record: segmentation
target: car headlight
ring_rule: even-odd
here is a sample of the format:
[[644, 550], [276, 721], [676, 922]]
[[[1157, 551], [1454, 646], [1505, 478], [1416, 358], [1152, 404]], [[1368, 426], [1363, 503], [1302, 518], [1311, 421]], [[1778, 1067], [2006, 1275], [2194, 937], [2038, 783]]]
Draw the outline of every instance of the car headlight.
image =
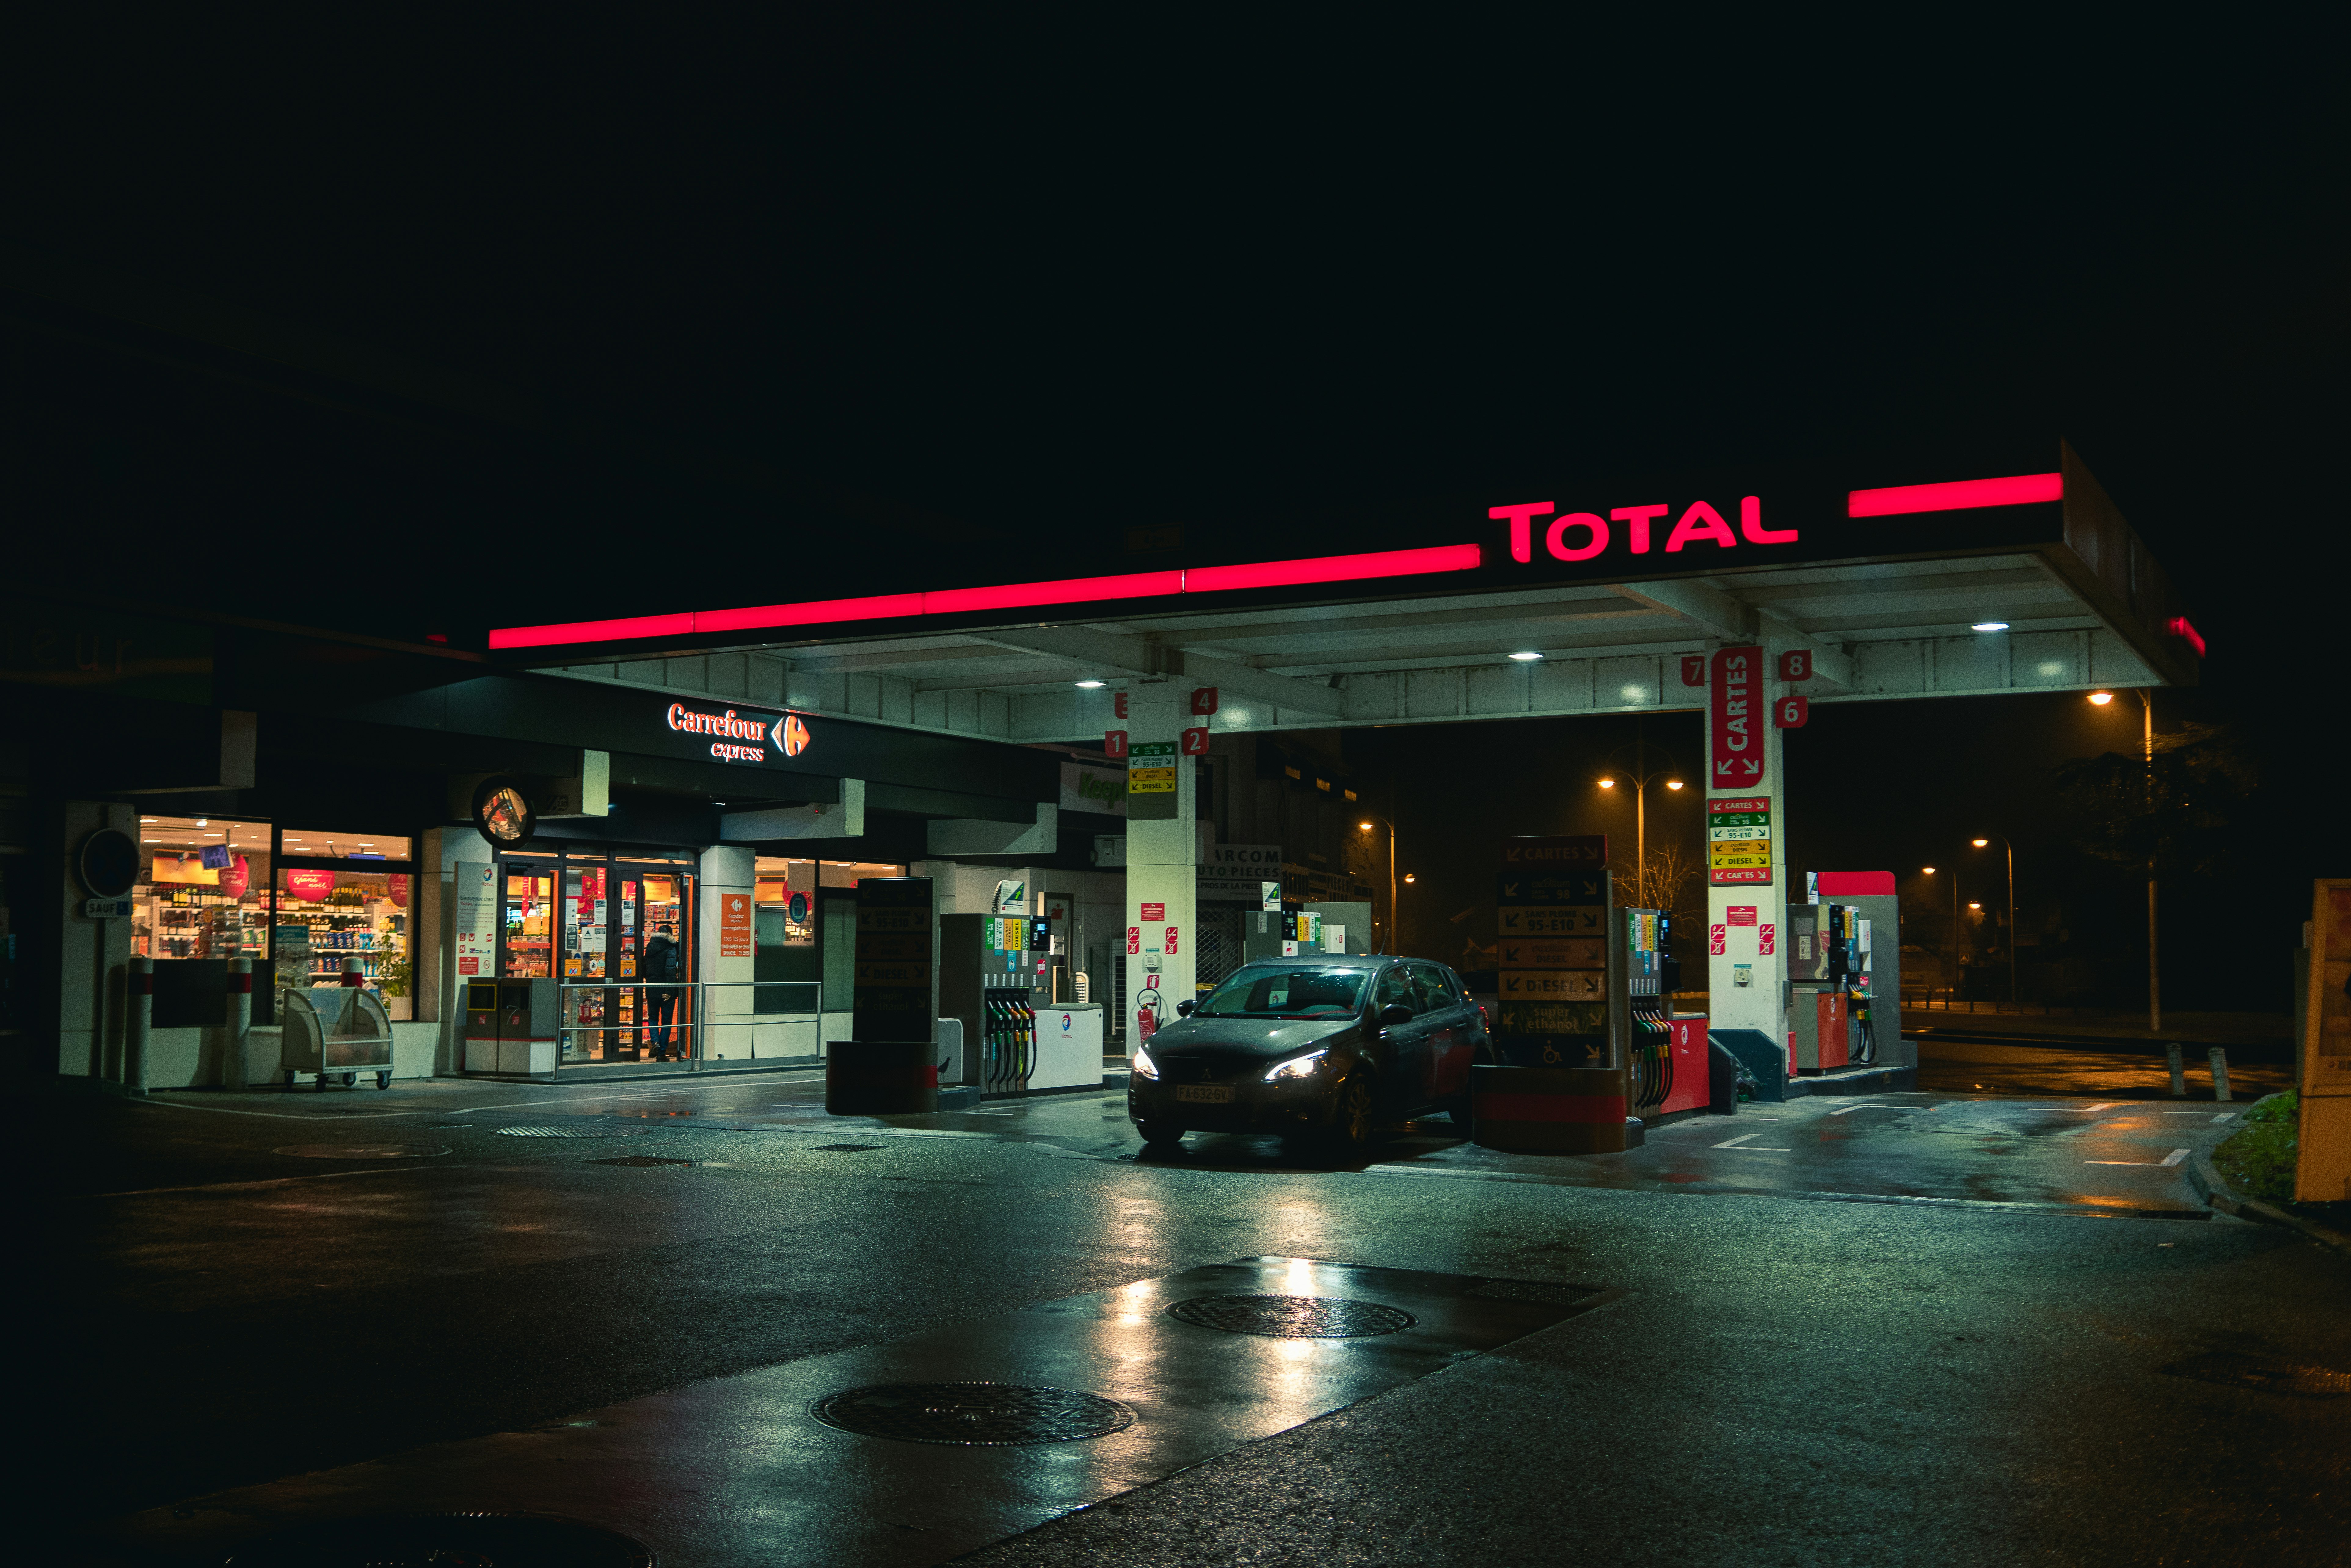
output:
[[1157, 1080], [1160, 1075], [1157, 1067], [1144, 1048], [1138, 1043], [1133, 1050], [1130, 1060], [1130, 1068], [1134, 1076], [1147, 1080]]
[[1304, 1079], [1311, 1077], [1326, 1065], [1328, 1051], [1324, 1048], [1278, 1063], [1262, 1074], [1264, 1082], [1276, 1082], [1288, 1079]]

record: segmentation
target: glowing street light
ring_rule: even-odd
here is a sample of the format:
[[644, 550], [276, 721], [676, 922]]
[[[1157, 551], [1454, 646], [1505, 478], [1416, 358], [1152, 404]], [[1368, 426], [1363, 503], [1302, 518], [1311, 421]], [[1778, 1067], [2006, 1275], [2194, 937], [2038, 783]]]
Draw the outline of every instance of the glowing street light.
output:
[[2096, 692], [2088, 695], [2087, 699], [2092, 705], [2103, 706], [2109, 704], [2113, 701], [2113, 694], [2106, 692]]

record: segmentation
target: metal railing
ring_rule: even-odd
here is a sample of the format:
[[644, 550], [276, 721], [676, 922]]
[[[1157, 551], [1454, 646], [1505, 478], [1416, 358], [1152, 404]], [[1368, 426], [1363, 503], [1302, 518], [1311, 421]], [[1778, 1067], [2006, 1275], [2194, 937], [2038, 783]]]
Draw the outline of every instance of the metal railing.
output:
[[820, 981], [566, 981], [559, 984], [556, 1057], [551, 1077], [565, 1068], [675, 1061], [689, 1072], [700, 1072], [709, 1062], [810, 1065], [822, 1061], [823, 1040], [818, 1038], [811, 1051], [759, 1051], [758, 1031], [785, 1024], [821, 1024], [823, 987]]

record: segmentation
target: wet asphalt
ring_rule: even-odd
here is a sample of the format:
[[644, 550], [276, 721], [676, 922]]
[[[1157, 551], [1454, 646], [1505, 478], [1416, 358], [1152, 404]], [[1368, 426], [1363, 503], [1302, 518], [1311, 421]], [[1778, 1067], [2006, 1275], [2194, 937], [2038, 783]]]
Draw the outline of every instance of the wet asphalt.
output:
[[[1396, 1129], [1368, 1161], [1297, 1164], [1266, 1140], [1195, 1137], [1174, 1160], [1140, 1158], [1118, 1095], [1061, 1096], [928, 1118], [827, 1118], [805, 1074], [559, 1088], [438, 1082], [344, 1092], [20, 1101], [40, 1200], [31, 1294], [48, 1333], [25, 1376], [46, 1436], [19, 1474], [88, 1562], [217, 1562], [217, 1542], [335, 1507], [392, 1507], [429, 1445], [487, 1508], [531, 1494], [647, 1541], [664, 1562], [1551, 1563], [2250, 1562], [2289, 1551], [2326, 1561], [2351, 1531], [2340, 1458], [2351, 1449], [2351, 1398], [2295, 1397], [2166, 1372], [2216, 1351], [2270, 1365], [2351, 1369], [2350, 1260], [2199, 1207], [2173, 1152], [2217, 1143], [2242, 1105], [1933, 1093], [1810, 1100], [1668, 1125], [1630, 1155], [1561, 1161], [1479, 1151], [1440, 1122]], [[805, 1446], [800, 1396], [829, 1367], [920, 1362], [938, 1376], [1003, 1377], [1025, 1354], [1065, 1365], [1085, 1299], [1249, 1258], [1594, 1289], [1599, 1305], [1360, 1395], [1213, 1440], [1196, 1343], [1160, 1336], [1086, 1375], [1120, 1380], [1185, 1467], [1163, 1475], [1094, 1441], [1020, 1449], [935, 1498], [947, 1449], [831, 1435], [856, 1462], [762, 1470], [761, 1448]], [[560, 1451], [596, 1482], [529, 1482], [500, 1446], [595, 1412], [649, 1437], [651, 1450]], [[1307, 1344], [1337, 1389], [1360, 1354], [1337, 1340]], [[1266, 1367], [1240, 1360], [1225, 1405], [1262, 1397]], [[874, 1521], [852, 1541], [812, 1530], [817, 1518]], [[929, 1525], [891, 1515], [921, 1492]]]

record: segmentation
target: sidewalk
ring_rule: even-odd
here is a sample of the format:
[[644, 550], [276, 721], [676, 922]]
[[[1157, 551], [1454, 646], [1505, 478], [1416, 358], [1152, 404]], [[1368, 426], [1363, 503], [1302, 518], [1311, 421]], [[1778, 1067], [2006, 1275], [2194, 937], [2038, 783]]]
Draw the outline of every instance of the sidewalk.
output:
[[2287, 1014], [2218, 1012], [2166, 1012], [2164, 1030], [2151, 1031], [2146, 1028], [2146, 1014], [2116, 1012], [2050, 1015], [2038, 1013], [1994, 1012], [1987, 1002], [1977, 1010], [1904, 1007], [1900, 1015], [1905, 1034], [2015, 1035], [2047, 1040], [2160, 1043], [2176, 1041], [2188, 1046], [2292, 1046], [2292, 1017]]

